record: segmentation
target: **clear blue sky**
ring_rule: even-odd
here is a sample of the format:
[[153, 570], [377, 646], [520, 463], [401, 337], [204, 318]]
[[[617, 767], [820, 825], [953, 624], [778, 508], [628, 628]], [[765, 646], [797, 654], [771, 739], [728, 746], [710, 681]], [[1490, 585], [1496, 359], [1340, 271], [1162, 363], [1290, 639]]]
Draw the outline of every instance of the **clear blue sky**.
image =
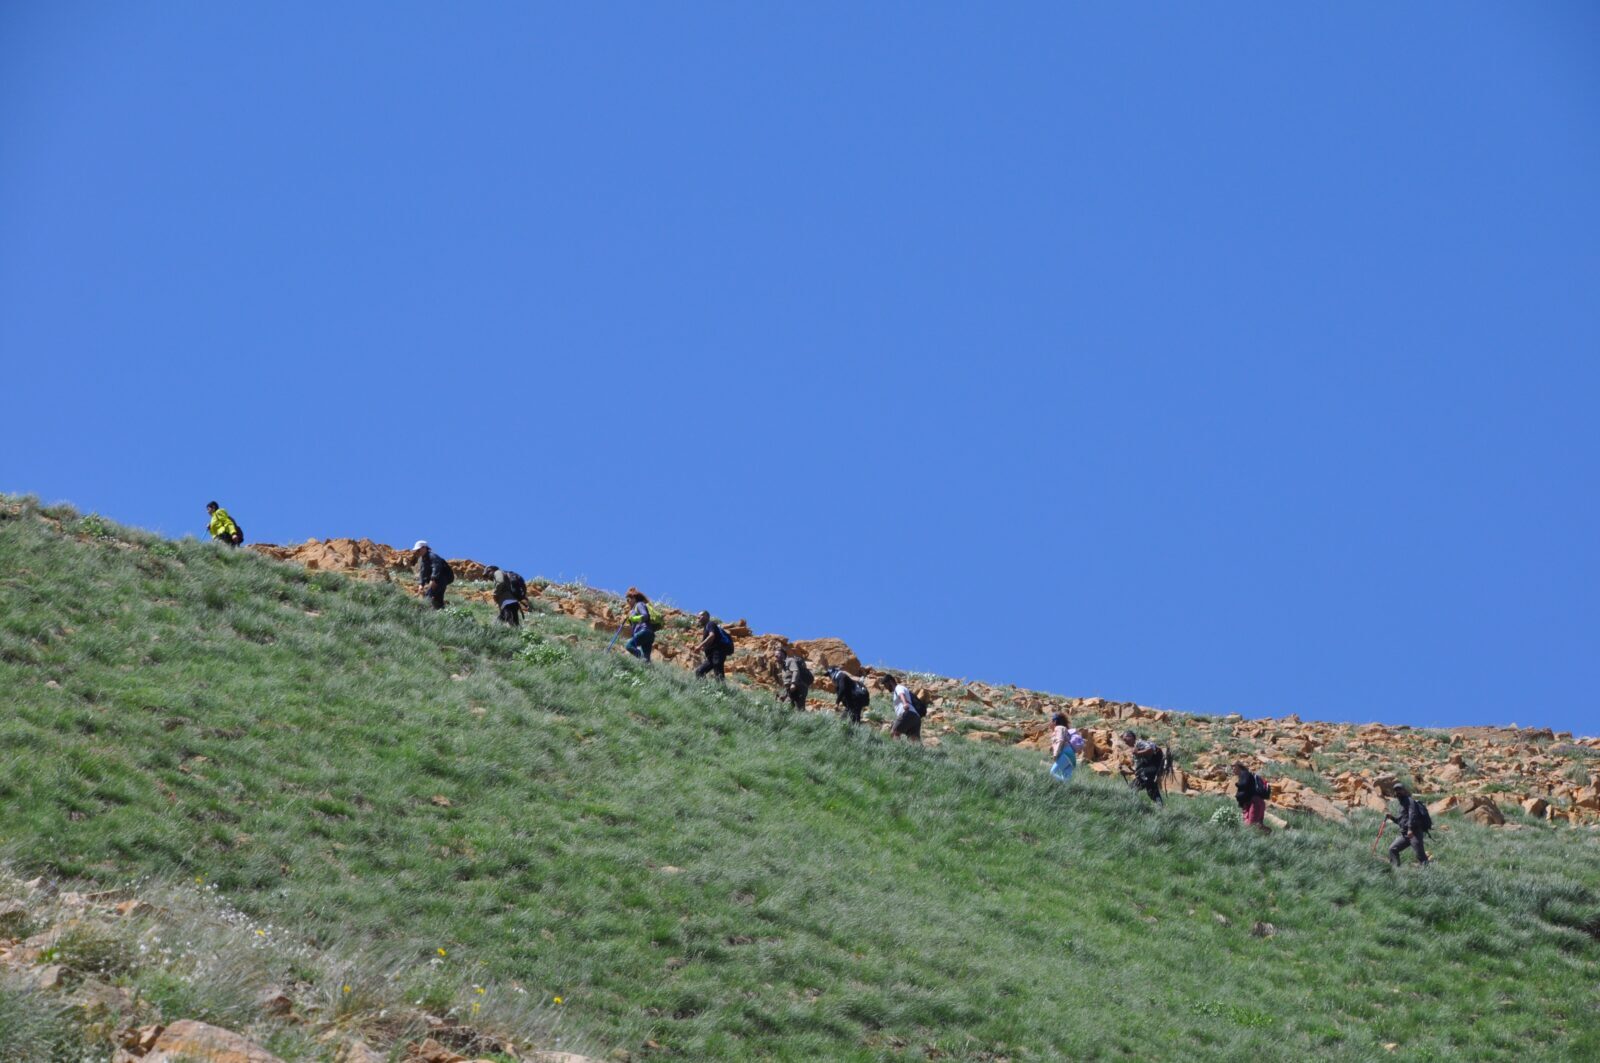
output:
[[219, 498], [258, 541], [360, 534], [618, 589], [627, 585], [795, 636], [842, 635], [869, 661], [1190, 710], [1437, 724], [1507, 722], [1600, 732], [1595, 488], [1600, 484], [1600, 5], [1589, 3], [1340, 4], [64, 4], [15, 0], [0, 7], [0, 484], [171, 533], [203, 533], [205, 500]]

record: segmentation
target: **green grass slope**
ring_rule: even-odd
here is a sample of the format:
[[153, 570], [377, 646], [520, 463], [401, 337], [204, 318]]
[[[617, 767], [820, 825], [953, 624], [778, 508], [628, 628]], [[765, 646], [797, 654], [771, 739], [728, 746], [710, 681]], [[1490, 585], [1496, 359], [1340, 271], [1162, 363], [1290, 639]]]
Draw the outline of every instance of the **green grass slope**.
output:
[[202, 877], [244, 912], [316, 939], [406, 942], [420, 970], [430, 963], [561, 999], [565, 1023], [619, 1057], [703, 1059], [1600, 1058], [1600, 864], [1590, 831], [1452, 829], [1435, 836], [1436, 866], [1393, 873], [1368, 851], [1376, 818], [1341, 826], [1310, 821], [1267, 839], [1239, 831], [1230, 801], [1177, 799], [1161, 810], [1095, 777], [1063, 788], [1031, 759], [962, 742], [921, 750], [819, 715], [792, 715], [755, 694], [602, 653], [593, 633], [560, 616], [534, 615], [525, 636], [491, 626], [486, 606], [433, 614], [393, 587], [315, 573], [199, 542], [174, 542], [13, 498], [0, 507], [0, 846], [28, 867], [96, 878]]

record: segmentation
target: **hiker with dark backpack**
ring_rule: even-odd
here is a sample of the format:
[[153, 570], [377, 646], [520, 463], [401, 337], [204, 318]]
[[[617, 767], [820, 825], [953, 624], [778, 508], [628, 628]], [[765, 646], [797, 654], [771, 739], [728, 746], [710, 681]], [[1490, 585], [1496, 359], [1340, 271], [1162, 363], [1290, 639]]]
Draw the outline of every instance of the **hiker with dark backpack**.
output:
[[920, 744], [922, 719], [926, 714], [926, 708], [915, 696], [909, 687], [891, 675], [886, 678], [893, 684], [893, 700], [895, 712], [895, 718], [890, 732], [891, 738], [903, 737]]
[[1390, 864], [1397, 868], [1400, 864], [1400, 855], [1408, 846], [1412, 849], [1419, 864], [1426, 864], [1430, 861], [1425, 848], [1425, 838], [1432, 828], [1431, 814], [1424, 804], [1412, 797], [1407, 787], [1401, 783], [1394, 786], [1394, 794], [1399, 804], [1399, 815], [1386, 814], [1386, 818], [1397, 824], [1400, 834], [1388, 849]]
[[1244, 824], [1258, 828], [1263, 832], [1269, 832], [1265, 819], [1265, 803], [1271, 793], [1269, 785], [1257, 774], [1251, 772], [1243, 761], [1233, 764], [1235, 774], [1236, 802], [1241, 810]]
[[242, 530], [233, 518], [215, 500], [208, 502], [206, 507], [209, 517], [208, 530], [214, 540], [236, 548], [243, 543]]
[[647, 597], [636, 588], [630, 588], [624, 598], [629, 611], [625, 621], [633, 625], [630, 640], [624, 645], [628, 652], [645, 661], [650, 662], [656, 631], [664, 624], [664, 617], [659, 608], [650, 603]]
[[1156, 804], [1164, 804], [1161, 788], [1162, 777], [1171, 773], [1171, 760], [1166, 751], [1154, 742], [1138, 738], [1133, 731], [1123, 733], [1123, 743], [1129, 747], [1133, 768], [1133, 777], [1130, 783], [1131, 788], [1146, 793]]
[[712, 619], [707, 611], [701, 611], [696, 618], [701, 627], [703, 637], [697, 648], [703, 655], [703, 662], [696, 670], [695, 674], [698, 679], [714, 672], [719, 680], [726, 681], [724, 666], [733, 649], [733, 638]]
[[861, 723], [862, 713], [870, 705], [870, 691], [862, 679], [851, 675], [837, 667], [830, 667], [824, 672], [833, 683], [841, 718], [856, 724]]
[[797, 655], [790, 655], [781, 644], [776, 651], [779, 680], [781, 684], [780, 700], [787, 701], [798, 711], [804, 711], [808, 697], [814, 678], [804, 658]]
[[454, 573], [448, 562], [434, 551], [426, 540], [418, 540], [413, 547], [418, 566], [419, 592], [428, 599], [434, 610], [443, 610], [446, 587], [454, 581]]
[[519, 627], [521, 615], [526, 609], [528, 595], [526, 581], [517, 573], [490, 565], [486, 571], [493, 584], [492, 594], [498, 610], [498, 621], [512, 627]]

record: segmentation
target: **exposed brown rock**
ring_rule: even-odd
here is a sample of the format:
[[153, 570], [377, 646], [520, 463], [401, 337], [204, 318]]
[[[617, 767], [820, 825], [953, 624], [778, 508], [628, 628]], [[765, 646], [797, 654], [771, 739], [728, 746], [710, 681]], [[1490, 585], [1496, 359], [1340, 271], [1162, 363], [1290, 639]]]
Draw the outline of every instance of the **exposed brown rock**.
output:
[[820, 668], [838, 667], [851, 674], [858, 675], [863, 671], [863, 666], [854, 651], [842, 640], [835, 638], [822, 638], [817, 639], [797, 641], [793, 643], [793, 651], [807, 658], [814, 670], [820, 671]]
[[191, 1063], [195, 1060], [204, 1060], [208, 1063], [285, 1063], [281, 1059], [240, 1035], [208, 1024], [191, 1020], [181, 1020], [166, 1027], [143, 1058], [146, 1063]]

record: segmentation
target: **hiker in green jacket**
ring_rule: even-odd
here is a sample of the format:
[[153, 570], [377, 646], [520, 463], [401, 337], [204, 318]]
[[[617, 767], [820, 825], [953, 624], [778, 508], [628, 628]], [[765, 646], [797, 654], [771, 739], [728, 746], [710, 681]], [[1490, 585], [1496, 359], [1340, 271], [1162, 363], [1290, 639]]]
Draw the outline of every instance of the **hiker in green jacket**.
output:
[[231, 516], [215, 500], [208, 502], [206, 509], [209, 515], [208, 530], [214, 540], [236, 547], [242, 544], [243, 538], [241, 529]]

